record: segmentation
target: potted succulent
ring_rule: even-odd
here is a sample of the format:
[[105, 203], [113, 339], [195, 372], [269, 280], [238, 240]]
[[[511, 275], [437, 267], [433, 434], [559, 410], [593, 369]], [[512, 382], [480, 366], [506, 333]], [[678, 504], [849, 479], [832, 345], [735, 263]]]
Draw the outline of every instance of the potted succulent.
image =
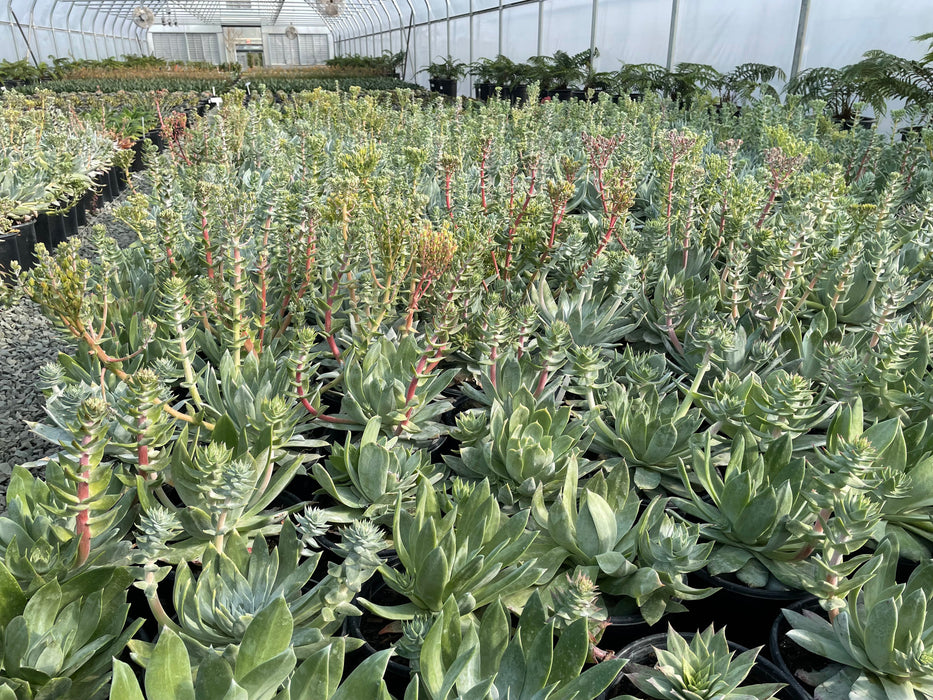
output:
[[782, 696], [781, 691], [786, 685], [783, 674], [759, 654], [761, 647], [749, 650], [730, 643], [722, 629], [717, 632], [711, 626], [701, 632], [682, 636], [671, 627], [666, 634], [651, 635], [620, 650], [619, 656], [627, 661], [618, 680], [610, 687], [609, 696], [623, 700], [636, 700], [640, 698], [651, 698], [659, 700], [767, 700]]
[[[772, 632], [772, 655], [822, 698], [850, 698], [855, 694], [868, 700], [888, 700], [893, 697], [914, 700], [933, 697], [933, 663], [930, 651], [930, 605], [933, 600], [933, 562], [927, 561], [920, 565], [905, 582], [898, 582], [896, 575], [898, 548], [895, 540], [885, 539], [875, 555], [882, 561], [875, 576], [846, 594], [844, 609], [830, 621], [819, 610], [793, 609], [784, 611], [785, 625], [779, 617]], [[804, 668], [790, 668], [786, 640], [811, 652]]]
[[457, 96], [457, 80], [466, 74], [467, 65], [449, 56], [447, 58], [433, 63], [424, 70], [429, 74], [431, 89], [436, 92], [452, 97]]

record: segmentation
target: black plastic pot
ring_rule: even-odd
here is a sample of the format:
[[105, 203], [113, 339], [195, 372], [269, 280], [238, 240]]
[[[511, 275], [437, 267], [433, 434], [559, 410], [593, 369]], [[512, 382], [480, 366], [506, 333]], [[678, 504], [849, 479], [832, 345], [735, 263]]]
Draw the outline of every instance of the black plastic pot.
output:
[[476, 98], [483, 101], [487, 100], [495, 94], [495, 86], [490, 83], [478, 83], [474, 86]]
[[921, 126], [913, 126], [900, 128], [898, 130], [902, 141], [906, 141], [910, 138], [919, 138], [922, 132], [925, 127]]
[[88, 224], [88, 214], [95, 211], [98, 195], [93, 186], [83, 194], [79, 201], [77, 207], [79, 211], [79, 225], [84, 226]]
[[[791, 627], [783, 614], [778, 614], [773, 622], [769, 639], [769, 653], [776, 666], [790, 678], [790, 682], [801, 698], [813, 698], [811, 692], [800, 682], [795, 674], [796, 670], [817, 670], [830, 664], [831, 662], [800, 647], [786, 636]], [[807, 611], [823, 614], [818, 602], [812, 599], [798, 602], [788, 607], [789, 610], [800, 613]]]
[[[629, 694], [640, 697], [642, 693], [625, 675], [631, 663], [652, 667], [656, 662], [655, 648], [666, 648], [666, 633], [662, 633], [640, 639], [620, 650], [617, 656], [630, 660], [619, 675], [603, 696], [610, 699], [619, 695]], [[788, 678], [785, 672], [759, 654], [754, 665], [743, 683], [745, 685], [765, 683], [784, 683], [789, 685], [775, 696], [781, 700], [808, 700], [811, 696], [801, 693], [791, 685], [792, 679]], [[730, 642], [729, 647], [736, 655], [748, 651], [747, 647]], [[692, 633], [682, 635], [688, 642], [696, 635]]]
[[457, 86], [458, 82], [456, 79], [448, 78], [431, 78], [429, 81], [431, 90], [440, 94], [452, 97], [456, 97], [457, 93]]
[[666, 616], [653, 625], [649, 625], [639, 613], [630, 615], [618, 616], [610, 616], [598, 646], [604, 650], [616, 650], [626, 647], [640, 639], [661, 633], [666, 630], [669, 624], [679, 630], [686, 628], [682, 623], [685, 619], [681, 613], [674, 616]]
[[559, 100], [563, 101], [567, 101], [571, 99], [574, 95], [574, 90], [567, 88], [561, 88], [554, 91], [555, 97]]
[[61, 242], [65, 239], [65, 228], [64, 218], [61, 213], [41, 212], [38, 216], [35, 223], [35, 231], [37, 242], [43, 243], [48, 251], [50, 252]]
[[75, 201], [73, 208], [76, 221], [79, 228], [83, 226], [87, 225], [87, 206], [85, 198], [89, 196], [87, 192]]
[[134, 152], [134, 158], [130, 166], [130, 172], [139, 172], [145, 169], [145, 166], [143, 158], [143, 151], [144, 139], [141, 138], [133, 143], [132, 149]]
[[692, 586], [699, 587], [713, 587], [722, 589], [706, 599], [692, 602], [691, 607], [698, 628], [713, 624], [718, 628], [725, 627], [728, 639], [749, 647], [767, 644], [770, 627], [775, 617], [781, 609], [801, 600], [809, 600], [813, 597], [802, 591], [786, 589], [778, 590], [751, 588], [733, 579], [711, 575], [703, 569], [690, 574]]
[[121, 190], [119, 179], [119, 169], [115, 166], [108, 169], [108, 178], [111, 195], [111, 200], [118, 198]]
[[0, 234], [0, 276], [8, 276], [12, 270], [12, 265], [13, 261], [20, 262], [19, 243], [20, 235], [19, 231], [14, 230], [13, 232]]
[[165, 150], [165, 144], [161, 129], [157, 128], [147, 132], [146, 137], [157, 147], [159, 154]]
[[94, 183], [97, 196], [94, 202], [94, 207], [95, 211], [101, 207], [102, 203], [110, 202], [114, 199], [114, 194], [110, 186], [109, 172], [103, 172], [94, 177]]
[[514, 104], [523, 104], [527, 103], [528, 95], [527, 85], [518, 85], [510, 88], [508, 92], [510, 101]]
[[[344, 634], [364, 641], [363, 646], [352, 654], [356, 659], [347, 658], [354, 667], [370, 656], [396, 643], [401, 635], [384, 634], [380, 631], [391, 621], [382, 619], [363, 608], [363, 616], [344, 618]], [[389, 692], [395, 697], [403, 697], [411, 675], [410, 668], [406, 659], [396, 656], [389, 660], [384, 677]], [[394, 604], [408, 600], [388, 587], [379, 577], [365, 584], [360, 596], [375, 603], [386, 604]]]
[[19, 258], [20, 263], [24, 270], [32, 269], [38, 261], [35, 250], [37, 241], [34, 221], [29, 221], [14, 225], [14, 230], [19, 232], [18, 246]]
[[64, 227], [65, 239], [78, 235], [80, 225], [79, 212], [81, 208], [79, 204], [75, 202], [65, 214], [64, 223]]

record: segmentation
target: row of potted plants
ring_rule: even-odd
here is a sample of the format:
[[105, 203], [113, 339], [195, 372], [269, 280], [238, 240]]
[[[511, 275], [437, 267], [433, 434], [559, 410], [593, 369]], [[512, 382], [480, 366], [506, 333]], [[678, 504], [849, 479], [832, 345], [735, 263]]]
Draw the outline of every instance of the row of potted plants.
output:
[[27, 270], [36, 262], [35, 244], [41, 242], [50, 250], [66, 238], [76, 234], [78, 225], [84, 225], [86, 211], [96, 208], [101, 201], [109, 201], [127, 186], [129, 172], [143, 169], [143, 138], [148, 137], [160, 151], [163, 146], [162, 129], [167, 126], [172, 134], [177, 120], [171, 115], [184, 113], [198, 98], [196, 93], [163, 93], [113, 95], [75, 94], [64, 96], [48, 93], [26, 96], [11, 94], [3, 97], [1, 120], [6, 138], [3, 150], [4, 175], [0, 189], [0, 233], [2, 245], [0, 272], [8, 275], [14, 261]]
[[[497, 99], [467, 111], [420, 99], [346, 93], [299, 93], [282, 108], [263, 98], [244, 107], [236, 89], [213, 119], [197, 121], [149, 170], [152, 194], [134, 193], [116, 213], [139, 233], [140, 243], [122, 251], [101, 239], [99, 265], [90, 265], [67, 243], [23, 276], [18, 287], [71, 335], [79, 350], [41, 373], [49, 419], [33, 428], [60, 447], [40, 480], [17, 468], [0, 530], [0, 579], [9, 602], [0, 624], [30, 640], [3, 661], [0, 679], [18, 695], [58, 682], [87, 697], [140, 695], [128, 657], [110, 665], [127, 644], [148, 697], [235, 692], [247, 697], [298, 697], [312, 686], [324, 697], [385, 697], [389, 652], [377, 652], [339, 684], [345, 652], [363, 638], [395, 642], [405, 697], [568, 697], [642, 693], [663, 697], [805, 693], [788, 679], [736, 692], [755, 658], [730, 654], [722, 636], [665, 637], [670, 653], [641, 669], [610, 658], [625, 636], [712, 620], [732, 634], [732, 607], [759, 612], [746, 641], [762, 645], [779, 607], [810, 592], [823, 607], [789, 619], [787, 638], [824, 657], [802, 681], [871, 697], [929, 697], [928, 563], [904, 583], [895, 566], [931, 558], [930, 306], [930, 133], [901, 142], [872, 131], [839, 132], [804, 106], [763, 99], [726, 124], [701, 110], [667, 111], [659, 102], [531, 103], [519, 110]], [[83, 627], [97, 640], [92, 656], [76, 654], [91, 638], [64, 649], [60, 663], [36, 664], [49, 639], [69, 639], [80, 595], [98, 589], [106, 612]], [[359, 635], [339, 631], [366, 612]]]
[[[641, 99], [645, 93], [655, 92], [687, 105], [700, 100], [721, 107], [726, 104], [738, 106], [755, 96], [767, 95], [778, 97], [773, 81], [787, 78], [778, 66], [755, 63], [741, 64], [725, 74], [706, 64], [680, 63], [671, 70], [656, 64], [626, 64], [615, 72], [596, 72], [592, 63], [599, 51], [584, 51], [573, 55], [557, 50], [552, 56], [533, 56], [524, 63], [517, 63], [505, 56], [481, 59], [469, 66], [451, 57], [433, 62], [427, 69], [433, 90], [452, 96], [457, 94], [457, 80], [469, 74], [476, 78], [476, 97], [486, 99], [499, 87], [506, 94], [526, 101], [528, 84], [538, 82], [541, 96], [568, 99], [573, 96], [584, 100], [588, 90]], [[889, 100], [902, 100], [908, 113], [924, 124], [928, 118], [933, 99], [933, 48], [931, 44], [931, 51], [921, 60], [911, 60], [881, 51], [868, 51], [862, 61], [841, 68], [817, 67], [806, 69], [786, 82], [786, 94], [826, 102], [827, 114], [848, 126], [858, 123], [863, 106], [871, 106], [876, 116], [884, 114]], [[929, 42], [932, 35], [920, 35], [916, 40]]]

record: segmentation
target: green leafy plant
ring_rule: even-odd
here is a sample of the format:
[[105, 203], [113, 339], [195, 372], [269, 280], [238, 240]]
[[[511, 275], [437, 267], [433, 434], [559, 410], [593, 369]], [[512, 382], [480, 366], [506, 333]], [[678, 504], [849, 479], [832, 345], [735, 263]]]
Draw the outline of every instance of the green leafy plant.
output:
[[61, 584], [54, 580], [41, 587], [27, 600], [6, 569], [0, 566], [0, 585], [3, 589], [2, 618], [0, 624], [2, 632], [2, 660], [0, 664], [0, 684], [13, 689], [15, 698], [54, 697], [69, 700], [81, 698], [105, 699], [111, 671], [111, 658], [119, 654], [142, 624], [143, 620], [136, 620], [127, 625], [126, 589], [132, 577], [125, 569], [101, 568], [79, 574]]
[[140, 700], [172, 697], [181, 700], [229, 700], [234, 697], [249, 700], [287, 700], [308, 697], [341, 700], [362, 696], [383, 699], [390, 698], [382, 677], [391, 650], [380, 652], [361, 663], [341, 684], [345, 648], [343, 639], [337, 639], [320, 649], [296, 666], [296, 655], [289, 645], [293, 621], [284, 600], [278, 598], [251, 620], [244, 632], [234, 660], [212, 652], [196, 667], [192, 667], [191, 659], [184, 643], [170, 628], [162, 632], [149, 659], [144, 678], [145, 695], [130, 666], [116, 659], [113, 663], [113, 682], [109, 696], [111, 700]]
[[793, 629], [787, 635], [796, 643], [833, 663], [825, 672], [811, 677], [821, 694], [828, 698], [847, 698], [854, 692], [871, 699], [901, 698], [915, 700], [933, 696], [927, 613], [933, 594], [933, 564], [927, 561], [915, 570], [906, 583], [897, 583], [895, 577], [898, 548], [892, 540], [884, 540], [875, 554], [881, 561], [874, 577], [847, 593], [845, 609], [831, 623], [817, 615], [783, 611]]
[[389, 619], [409, 619], [420, 613], [440, 611], [447, 599], [453, 595], [463, 615], [501, 598], [528, 593], [543, 573], [535, 561], [524, 557], [535, 535], [525, 531], [529, 513], [505, 516], [491, 493], [488, 480], [473, 484], [455, 482], [452, 503], [444, 505], [442, 496], [425, 478], [419, 485], [414, 513], [408, 513], [400, 506], [396, 508], [392, 537], [402, 566], [398, 569], [382, 566], [379, 571], [389, 587], [407, 597], [411, 602], [395, 606], [384, 606], [361, 598], [361, 604], [382, 617]]
[[403, 508], [408, 509], [413, 503], [419, 480], [424, 477], [434, 484], [443, 477], [443, 472], [434, 468], [424, 451], [410, 451], [398, 444], [398, 438], [380, 436], [380, 417], [374, 417], [368, 422], [358, 444], [351, 442], [352, 434], [348, 433], [345, 445], [335, 444], [332, 453], [323, 466], [314, 464], [314, 474], [324, 491], [353, 514], [384, 525], [391, 525], [399, 496]]
[[[711, 700], [715, 698], [725, 700], [770, 700], [785, 686], [780, 683], [756, 684], [742, 684], [752, 669], [760, 649], [747, 650], [737, 655], [729, 646], [723, 629], [716, 632], [711, 627], [692, 636], [689, 642], [672, 628], [668, 630], [664, 648], [655, 647], [657, 662], [654, 667], [631, 663], [624, 668], [626, 677], [647, 697], [662, 700]], [[636, 700], [632, 695], [621, 695], [622, 700]]]
[[480, 620], [462, 619], [455, 598], [447, 600], [421, 641], [416, 658], [418, 670], [405, 693], [406, 700], [468, 698], [497, 697], [593, 700], [607, 687], [625, 660], [610, 660], [584, 670], [589, 648], [586, 621], [580, 618], [562, 631], [555, 645], [555, 621], [547, 619], [546, 612], [536, 592], [524, 607], [516, 628], [512, 631], [508, 612], [500, 601], [486, 608]]

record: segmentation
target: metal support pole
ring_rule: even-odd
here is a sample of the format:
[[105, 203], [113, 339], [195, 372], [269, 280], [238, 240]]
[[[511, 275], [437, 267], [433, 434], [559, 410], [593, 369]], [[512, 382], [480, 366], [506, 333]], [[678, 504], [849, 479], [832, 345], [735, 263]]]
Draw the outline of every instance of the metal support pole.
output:
[[446, 41], [447, 49], [446, 53], [448, 57], [452, 56], [451, 45], [451, 27], [450, 23], [451, 9], [450, 0], [445, 0], [446, 14], [445, 22], [446, 24]]
[[431, 25], [432, 19], [430, 0], [423, 0], [427, 10], [427, 28], [428, 64], [433, 63], [434, 57], [432, 46], [432, 29]]
[[801, 3], [794, 50], [791, 69], [789, 75], [790, 79], [795, 78], [799, 72], [802, 60], [802, 54], [806, 36], [809, 16], [810, 0], [801, 0]]
[[499, 0], [498, 7], [498, 55], [503, 55], [503, 0]]
[[[472, 68], [474, 61], [474, 13], [474, 0], [469, 0], [469, 63]], [[468, 96], [473, 94], [473, 74], [470, 73]]]
[[591, 69], [595, 71], [595, 66], [596, 38], [598, 11], [598, 0], [593, 0], [592, 5], [591, 32], [589, 52], [589, 57]]
[[81, 28], [81, 39], [83, 47], [83, 55], [79, 58], [87, 58], [90, 56], [87, 44], [87, 32], [84, 23], [89, 7], [85, 6], [78, 24]]
[[53, 26], [53, 22], [52, 18], [59, 1], [60, 0], [54, 0], [49, 10], [48, 17], [48, 25], [50, 29], [53, 45], [55, 53], [55, 57], [59, 57], [62, 55], [58, 45], [58, 41], [56, 37], [57, 32]]
[[666, 66], [668, 70], [673, 70], [676, 41], [679, 7], [679, 0], [672, 0], [670, 30]]
[[74, 3], [69, 3], [69, 8], [67, 13], [65, 22], [69, 45], [69, 55], [72, 59], [75, 58], [75, 47], [73, 39], [74, 33], [71, 23], [71, 15], [75, 5]]
[[544, 0], [538, 0], [538, 15], [537, 38], [537, 48], [536, 53], [540, 56], [543, 52], [543, 36]]
[[[399, 51], [402, 51], [403, 41], [403, 20], [402, 16], [397, 0], [391, 0], [393, 7], [394, 5], [399, 22]], [[394, 48], [391, 43], [391, 33], [390, 36], [390, 47]], [[403, 69], [403, 74], [402, 76], [404, 80], [404, 66]]]

